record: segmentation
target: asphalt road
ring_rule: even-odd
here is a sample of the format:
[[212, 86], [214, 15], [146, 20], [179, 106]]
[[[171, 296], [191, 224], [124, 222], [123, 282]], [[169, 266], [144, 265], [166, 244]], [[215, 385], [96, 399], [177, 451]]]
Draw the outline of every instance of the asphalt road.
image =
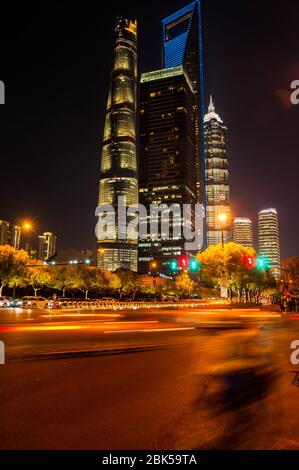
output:
[[[292, 384], [296, 367], [290, 365], [290, 343], [299, 337], [299, 325], [296, 314], [282, 320], [279, 315], [253, 310], [192, 310], [187, 308], [182, 311], [168, 310], [122, 311], [120, 317], [116, 311], [77, 317], [67, 316], [48, 317], [48, 312], [32, 311], [17, 312], [0, 310], [0, 338], [6, 345], [6, 365], [0, 366], [0, 449], [280, 449], [299, 449], [299, 417], [298, 408], [299, 388]], [[60, 359], [53, 359], [53, 354], [59, 355]]]

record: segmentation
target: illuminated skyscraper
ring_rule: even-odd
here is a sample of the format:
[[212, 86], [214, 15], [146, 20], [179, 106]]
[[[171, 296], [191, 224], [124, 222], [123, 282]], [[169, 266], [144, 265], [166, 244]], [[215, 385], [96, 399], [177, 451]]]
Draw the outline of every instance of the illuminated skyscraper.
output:
[[21, 227], [17, 225], [15, 225], [3, 220], [0, 220], [0, 245], [4, 245], [7, 244], [18, 250], [20, 247]]
[[151, 262], [157, 262], [157, 271], [164, 274], [171, 274], [171, 262], [185, 254], [185, 242], [183, 235], [179, 236], [173, 231], [174, 222], [182, 227], [186, 223], [182, 215], [180, 222], [174, 221], [170, 216], [170, 230], [167, 237], [161, 236], [161, 214], [155, 216], [159, 226], [157, 232], [149, 235], [150, 209], [153, 204], [165, 204], [169, 207], [174, 204], [178, 204], [183, 215], [183, 204], [190, 204], [192, 208], [190, 220], [194, 229], [194, 210], [196, 202], [197, 179], [196, 166], [194, 115], [194, 109], [195, 99], [192, 85], [182, 65], [142, 74], [140, 94], [140, 169], [139, 173], [140, 201], [147, 209], [148, 219], [147, 231], [148, 235], [146, 239], [141, 239], [139, 245], [139, 272], [146, 273], [150, 271]]
[[[102, 149], [100, 173], [99, 204], [107, 204], [112, 206], [117, 216], [118, 210], [118, 196], [126, 197], [126, 207], [136, 205], [138, 201], [138, 191], [136, 145], [136, 119], [137, 97], [137, 21], [120, 18], [117, 22], [115, 33], [116, 37], [113, 53], [113, 62], [106, 114]], [[120, 267], [137, 271], [137, 251], [138, 241], [133, 234], [127, 233], [125, 239], [119, 239], [118, 223], [116, 218], [115, 230], [110, 230], [102, 239], [98, 239], [97, 265], [105, 270], [114, 271]]]
[[238, 217], [233, 219], [233, 242], [244, 246], [247, 247], [253, 248], [253, 228], [251, 219], [248, 218]]
[[277, 209], [273, 208], [269, 208], [271, 209], [261, 210], [258, 214], [258, 226], [259, 248], [259, 256], [265, 258], [267, 264], [276, 279], [279, 279], [280, 275], [281, 262], [280, 257], [280, 251], [279, 228]]
[[39, 259], [44, 261], [48, 259], [53, 256], [56, 252], [56, 242], [57, 238], [53, 233], [49, 232], [44, 232], [43, 235], [38, 236], [39, 245], [38, 248], [38, 257]]
[[196, 153], [197, 189], [197, 203], [205, 204], [204, 169], [204, 152], [203, 129], [204, 103], [203, 74], [202, 45], [201, 6], [201, 2], [197, 0], [184, 8], [166, 18], [162, 22], [163, 47], [162, 54], [162, 63], [164, 68], [183, 66], [191, 82], [195, 98], [195, 124], [196, 145], [195, 149]]
[[[205, 156], [206, 178], [206, 212], [207, 242], [208, 246], [215, 245], [221, 242], [222, 238], [222, 228], [219, 219], [219, 214], [225, 213], [229, 214], [230, 209], [229, 206], [228, 159], [227, 134], [227, 128], [220, 117], [215, 111], [215, 107], [211, 96], [208, 111], [204, 119], [205, 141]], [[224, 231], [224, 242], [227, 243], [230, 239], [230, 230], [228, 225]]]
[[9, 222], [2, 220], [0, 220], [0, 245], [2, 245], [11, 244], [9, 243], [10, 235], [10, 226]]

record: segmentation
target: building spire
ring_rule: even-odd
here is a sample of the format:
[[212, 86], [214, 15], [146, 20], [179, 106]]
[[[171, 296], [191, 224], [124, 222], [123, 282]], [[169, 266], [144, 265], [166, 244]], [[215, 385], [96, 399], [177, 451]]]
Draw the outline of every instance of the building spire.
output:
[[210, 96], [210, 101], [208, 109], [209, 114], [210, 113], [215, 113], [215, 106], [213, 102], [212, 93]]

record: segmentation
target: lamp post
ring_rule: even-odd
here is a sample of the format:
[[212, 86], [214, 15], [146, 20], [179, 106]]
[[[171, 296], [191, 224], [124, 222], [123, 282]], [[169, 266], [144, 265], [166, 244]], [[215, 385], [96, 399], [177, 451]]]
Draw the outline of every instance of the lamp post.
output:
[[26, 247], [26, 242], [24, 247], [25, 249], [25, 251], [27, 251], [29, 255], [30, 258], [31, 256], [31, 234], [36, 232], [33, 232], [34, 227], [32, 222], [28, 220], [25, 220], [21, 225], [21, 234], [25, 232], [28, 236], [27, 245], [27, 250]]
[[224, 249], [224, 230], [226, 226], [228, 218], [228, 217], [227, 213], [221, 213], [218, 215], [218, 219], [220, 223], [221, 229], [221, 235], [222, 245], [222, 249]]
[[150, 274], [152, 275], [153, 272], [153, 282], [155, 294], [155, 302], [156, 300], [156, 277], [157, 275], [158, 263], [154, 260], [150, 262]]
[[[224, 230], [227, 224], [228, 217], [227, 213], [223, 212], [223, 213], [218, 214], [218, 220], [220, 223], [221, 231], [221, 235], [222, 251], [224, 251]], [[225, 269], [223, 268], [221, 276], [221, 297], [223, 298], [227, 298], [228, 296], [227, 281], [227, 277]]]

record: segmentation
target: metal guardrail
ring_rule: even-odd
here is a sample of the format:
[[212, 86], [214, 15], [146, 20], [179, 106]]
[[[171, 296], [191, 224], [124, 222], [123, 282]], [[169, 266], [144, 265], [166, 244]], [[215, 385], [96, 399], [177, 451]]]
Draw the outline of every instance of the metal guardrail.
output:
[[[65, 305], [61, 305], [55, 308], [50, 308], [50, 310], [96, 310], [94, 309], [101, 310], [101, 309], [105, 310], [109, 309], [114, 310], [130, 310], [147, 309], [154, 308], [161, 309], [168, 308], [183, 309], [187, 307], [190, 308], [194, 308], [203, 307], [211, 305], [211, 303], [200, 302], [191, 302], [187, 301], [183, 302], [157, 302], [124, 302], [118, 301], [112, 302], [90, 301], [77, 301], [73, 302], [68, 300]], [[215, 301], [212, 306], [219, 305], [226, 305], [221, 301]]]

